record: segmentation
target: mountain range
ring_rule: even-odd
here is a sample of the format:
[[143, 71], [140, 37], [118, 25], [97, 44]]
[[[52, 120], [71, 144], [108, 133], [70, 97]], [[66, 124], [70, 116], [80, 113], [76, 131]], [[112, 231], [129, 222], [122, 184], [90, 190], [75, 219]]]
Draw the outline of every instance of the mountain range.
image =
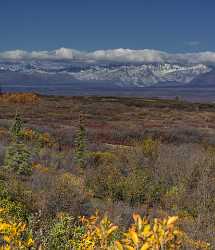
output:
[[202, 64], [160, 63], [143, 63], [131, 62], [127, 63], [115, 62], [87, 62], [72, 60], [22, 60], [20, 61], [0, 60], [0, 82], [5, 84], [9, 83], [32, 84], [44, 84], [53, 82], [61, 84], [64, 83], [70, 84], [77, 83], [84, 83], [94, 85], [101, 85], [105, 84], [106, 87], [110, 86], [121, 87], [134, 87], [169, 86], [175, 85], [186, 86], [190, 85], [195, 86], [204, 84], [204, 82], [211, 85], [214, 83], [215, 73], [213, 66]]
[[215, 86], [215, 52], [183, 53], [170, 53], [154, 50], [145, 49], [141, 50], [122, 49], [100, 50], [89, 52], [78, 51], [73, 49], [61, 48], [53, 51], [34, 51], [30, 52], [19, 50], [0, 52], [0, 83], [6, 85], [16, 84], [22, 86], [33, 84], [35, 86], [39, 85], [44, 86], [53, 84], [62, 86], [66, 84], [71, 87], [75, 86], [99, 88], [132, 88], [157, 87], [178, 86], [185, 87], [189, 86], [193, 88], [198, 87]]

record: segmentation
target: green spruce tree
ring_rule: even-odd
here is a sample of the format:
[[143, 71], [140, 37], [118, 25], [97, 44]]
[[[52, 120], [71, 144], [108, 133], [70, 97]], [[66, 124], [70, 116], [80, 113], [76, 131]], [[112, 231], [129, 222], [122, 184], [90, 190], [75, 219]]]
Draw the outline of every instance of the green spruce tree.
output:
[[4, 164], [8, 169], [13, 171], [20, 175], [31, 175], [32, 172], [31, 155], [26, 146], [22, 143], [20, 143], [12, 142], [7, 148], [5, 157]]
[[21, 139], [21, 135], [23, 130], [23, 122], [19, 114], [17, 112], [14, 119], [14, 121], [10, 130], [10, 133], [13, 140], [17, 141]]
[[76, 164], [77, 164], [82, 168], [84, 168], [86, 160], [87, 153], [86, 140], [86, 130], [84, 126], [83, 114], [80, 114], [79, 121], [79, 125], [76, 136], [75, 141], [75, 158]]
[[31, 155], [27, 147], [24, 143], [22, 138], [23, 124], [22, 120], [18, 114], [16, 114], [13, 125], [12, 126], [10, 130], [10, 132], [12, 140], [9, 146], [7, 147], [4, 162], [4, 164], [6, 168], [15, 172], [18, 174], [23, 175], [30, 175], [32, 172]]

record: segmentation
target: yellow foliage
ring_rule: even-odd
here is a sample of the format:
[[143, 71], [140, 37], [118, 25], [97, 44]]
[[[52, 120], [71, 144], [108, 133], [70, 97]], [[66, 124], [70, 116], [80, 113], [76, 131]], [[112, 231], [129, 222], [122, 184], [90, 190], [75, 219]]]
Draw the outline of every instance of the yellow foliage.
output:
[[[133, 214], [134, 223], [128, 229], [124, 234], [119, 228], [111, 222], [107, 216], [101, 217], [97, 213], [89, 218], [84, 217], [80, 217], [80, 222], [83, 228], [83, 233], [77, 241], [76, 248], [78, 250], [95, 250], [99, 249], [104, 250], [159, 250], [164, 249], [173, 250], [182, 249], [185, 245], [193, 249], [205, 250], [209, 249], [209, 244], [199, 241], [195, 241], [191, 239], [182, 231], [178, 228], [176, 224], [178, 220], [178, 216], [174, 216], [162, 219], [154, 219], [150, 222], [148, 219], [137, 214]], [[19, 223], [11, 221], [6, 215], [8, 212], [0, 208], [0, 250], [10, 250], [14, 249], [25, 250], [29, 249], [34, 246], [34, 241], [27, 233], [27, 228], [26, 224], [19, 222]], [[71, 238], [68, 242], [69, 245], [74, 246], [74, 242], [75, 238]], [[61, 213], [57, 216], [64, 216]], [[63, 177], [67, 179], [67, 176]]]
[[113, 246], [114, 241], [111, 245], [111, 240], [111, 239], [114, 233], [118, 230], [118, 226], [115, 225], [111, 223], [107, 216], [105, 216], [101, 219], [99, 218], [98, 213], [94, 216], [89, 217], [91, 218], [87, 218], [83, 217], [80, 219], [84, 226], [85, 226], [86, 232], [83, 237], [80, 245], [80, 249], [83, 250], [87, 250], [102, 249], [107, 250], [112, 248], [109, 247]]
[[115, 242], [115, 250], [122, 250], [126, 249], [133, 250], [157, 250], [164, 249], [173, 250], [182, 249], [182, 245], [188, 245], [194, 247], [197, 249], [209, 249], [209, 245], [207, 243], [199, 241], [197, 242], [189, 239], [189, 237], [183, 232], [177, 228], [176, 224], [179, 218], [176, 216], [169, 217], [165, 219], [154, 219], [151, 224], [146, 218], [141, 218], [140, 215], [133, 214], [134, 223], [128, 230], [124, 235], [124, 239], [120, 241]]
[[34, 163], [32, 167], [34, 171], [35, 170], [39, 172], [44, 174], [49, 173], [49, 168], [41, 165], [42, 164], [37, 163], [35, 165]]
[[47, 133], [43, 133], [37, 132], [32, 129], [28, 128], [24, 129], [23, 128], [22, 135], [26, 140], [31, 141], [35, 141], [39, 142], [43, 145], [45, 145], [49, 147], [51, 147], [55, 145], [55, 141], [54, 138], [53, 138]]
[[157, 155], [157, 154], [159, 143], [157, 140], [155, 140], [148, 138], [150, 139], [146, 139], [138, 146], [146, 157], [153, 157]]
[[26, 224], [19, 222], [19, 223], [6, 219], [6, 215], [5, 217], [6, 212], [4, 209], [0, 209], [0, 250], [9, 250], [16, 249], [23, 250], [28, 249], [33, 246], [34, 242], [32, 238], [30, 237], [25, 238], [27, 239], [23, 239], [23, 235], [26, 234], [27, 229]]
[[117, 226], [111, 223], [107, 216], [105, 216], [100, 220], [97, 213], [96, 215], [89, 218], [82, 217], [81, 221], [84, 225], [86, 230], [81, 242], [79, 250], [93, 250], [97, 249], [110, 250], [159, 250], [164, 249], [173, 250], [182, 249], [182, 246], [187, 245], [195, 249], [200, 249], [204, 250], [209, 249], [209, 244], [199, 241], [194, 241], [190, 239], [183, 231], [179, 230], [176, 224], [178, 220], [178, 216], [174, 216], [163, 219], [155, 219], [151, 222], [146, 218], [142, 218], [140, 215], [136, 214], [133, 215], [134, 222], [127, 231], [122, 238], [120, 236], [118, 240], [114, 239], [114, 234], [119, 236], [121, 232]]

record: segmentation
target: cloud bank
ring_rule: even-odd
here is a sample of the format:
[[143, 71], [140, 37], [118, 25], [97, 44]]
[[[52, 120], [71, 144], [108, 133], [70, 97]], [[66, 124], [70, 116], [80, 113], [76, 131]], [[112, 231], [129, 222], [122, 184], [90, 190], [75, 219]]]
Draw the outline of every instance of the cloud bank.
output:
[[122, 62], [145, 63], [175, 63], [196, 64], [200, 64], [215, 65], [215, 52], [211, 52], [185, 53], [169, 53], [156, 50], [151, 50], [147, 49], [141, 50], [121, 49], [103, 50], [99, 50], [91, 52], [87, 52], [66, 48], [61, 48], [56, 50], [50, 51], [35, 51], [29, 52], [22, 50], [16, 50], [10, 51], [0, 52], [0, 60], [22, 61], [25, 60], [65, 60], [89, 62], [99, 62], [103, 61], [112, 62]]

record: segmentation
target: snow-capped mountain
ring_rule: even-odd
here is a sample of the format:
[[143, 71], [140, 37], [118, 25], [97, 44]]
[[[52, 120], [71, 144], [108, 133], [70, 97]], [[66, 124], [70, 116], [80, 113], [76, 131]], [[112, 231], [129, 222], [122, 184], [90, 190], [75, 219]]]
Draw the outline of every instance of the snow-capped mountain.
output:
[[199, 76], [209, 72], [213, 69], [203, 64], [188, 64], [166, 63], [113, 63], [89, 62], [60, 60], [38, 60], [6, 61], [2, 60], [0, 63], [0, 82], [7, 74], [12, 73], [14, 77], [19, 74], [26, 76], [29, 80], [33, 77], [39, 76], [40, 80], [44, 78], [44, 83], [48, 78], [52, 77], [63, 79], [67, 82], [81, 81], [82, 82], [109, 82], [118, 86], [133, 87], [131, 86], [138, 87], [153, 86], [157, 84], [168, 83], [188, 84]]
[[69, 73], [77, 79], [84, 81], [109, 81], [118, 83], [122, 85], [139, 86], [151, 86], [160, 83], [165, 82], [188, 83], [190, 82], [199, 75], [209, 72], [211, 70], [206, 66], [201, 64], [193, 66], [185, 66], [166, 64], [146, 64], [142, 65], [135, 65], [112, 67], [113, 68], [105, 67], [100, 67], [98, 66], [75, 73]]

